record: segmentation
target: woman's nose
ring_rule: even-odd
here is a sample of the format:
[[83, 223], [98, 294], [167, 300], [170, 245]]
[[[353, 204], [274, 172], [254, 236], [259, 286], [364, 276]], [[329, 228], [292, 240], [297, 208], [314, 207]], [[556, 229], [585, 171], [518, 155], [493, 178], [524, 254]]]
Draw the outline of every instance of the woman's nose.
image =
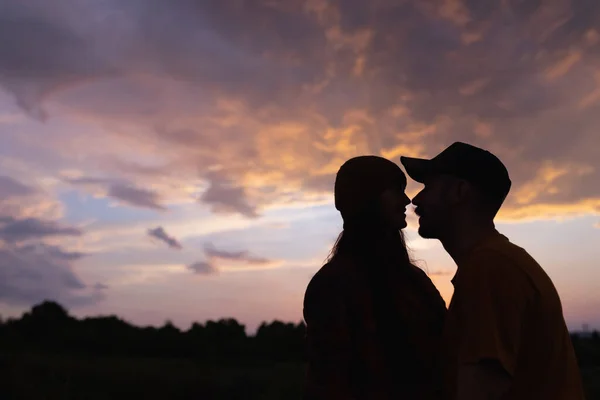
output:
[[418, 206], [418, 205], [420, 201], [420, 193], [422, 192], [419, 192], [414, 198], [413, 196], [412, 203], [414, 206]]

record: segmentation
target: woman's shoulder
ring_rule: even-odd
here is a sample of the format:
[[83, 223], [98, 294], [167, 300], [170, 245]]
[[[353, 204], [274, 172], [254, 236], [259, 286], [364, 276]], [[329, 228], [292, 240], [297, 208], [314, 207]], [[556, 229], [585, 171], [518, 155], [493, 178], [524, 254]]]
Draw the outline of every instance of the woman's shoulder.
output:
[[315, 293], [323, 291], [338, 291], [343, 290], [347, 282], [351, 281], [354, 269], [352, 260], [345, 257], [341, 257], [337, 256], [327, 261], [315, 274], [310, 281], [305, 294]]
[[346, 276], [352, 264], [351, 260], [341, 257], [334, 257], [326, 262], [315, 274], [311, 280], [311, 283], [322, 283], [334, 281], [338, 281]]

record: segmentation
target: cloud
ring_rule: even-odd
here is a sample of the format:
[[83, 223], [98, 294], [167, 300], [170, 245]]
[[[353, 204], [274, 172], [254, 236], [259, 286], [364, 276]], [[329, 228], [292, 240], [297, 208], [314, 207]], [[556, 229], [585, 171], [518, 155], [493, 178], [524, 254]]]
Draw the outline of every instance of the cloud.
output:
[[217, 259], [233, 261], [237, 261], [249, 264], [258, 265], [263, 265], [271, 263], [273, 261], [266, 258], [256, 256], [252, 255], [247, 251], [238, 251], [232, 252], [230, 251], [220, 250], [210, 243], [206, 244], [204, 249], [206, 256], [210, 259]]
[[29, 239], [37, 239], [50, 236], [78, 236], [82, 235], [82, 231], [77, 228], [61, 225], [55, 221], [46, 221], [34, 218], [18, 219], [11, 217], [0, 217], [0, 239], [9, 242], [16, 242]]
[[212, 264], [208, 262], [204, 261], [200, 261], [189, 265], [186, 267], [193, 272], [200, 275], [211, 275], [216, 274], [218, 273], [218, 269]]
[[234, 270], [251, 266], [262, 268], [277, 265], [277, 261], [251, 254], [248, 250], [234, 251], [229, 251], [216, 248], [212, 243], [206, 243], [204, 249], [205, 261], [200, 261], [190, 265], [187, 268], [197, 273], [206, 275], [211, 274], [215, 274], [224, 268], [230, 270]]
[[74, 253], [70, 252], [58, 247], [52, 247], [39, 243], [34, 246], [29, 245], [25, 246], [6, 244], [0, 245], [0, 301], [9, 304], [28, 306], [47, 300], [55, 300], [70, 306], [75, 306], [93, 304], [101, 301], [104, 297], [103, 288], [99, 286], [91, 287], [85, 284], [73, 270], [71, 262], [80, 257]]
[[116, 184], [109, 187], [108, 195], [122, 201], [124, 203], [129, 205], [161, 211], [167, 210], [165, 209], [167, 208], [159, 203], [159, 195], [155, 192], [151, 190], [139, 188], [132, 186]]
[[246, 192], [244, 188], [223, 180], [216, 178], [210, 179], [210, 186], [202, 195], [200, 199], [202, 202], [211, 206], [214, 212], [233, 213], [238, 213], [250, 218], [256, 218], [258, 215], [256, 209], [248, 203]]
[[[0, 84], [36, 119], [51, 113], [71, 123], [97, 127], [96, 138], [83, 141], [67, 133], [53, 133], [53, 140], [42, 141], [77, 166], [84, 160], [89, 169], [114, 175], [126, 175], [129, 183], [94, 183], [122, 203], [162, 211], [170, 202], [193, 197], [216, 213], [237, 213], [253, 219], [271, 205], [292, 201], [310, 201], [315, 194], [330, 193], [334, 172], [347, 158], [362, 153], [382, 154], [395, 159], [405, 151], [430, 157], [455, 140], [468, 141], [494, 151], [508, 164], [516, 191], [508, 198], [502, 218], [554, 218], [556, 210], [573, 207], [597, 214], [600, 210], [586, 206], [600, 197], [600, 173], [596, 148], [600, 101], [600, 51], [597, 27], [600, 22], [600, 3], [579, 0], [547, 3], [491, 2], [482, 6], [463, 0], [397, 3], [391, 0], [372, 2], [261, 2], [120, 1], [84, 2], [61, 0], [51, 6], [38, 0], [33, 5], [11, 0], [2, 3], [0, 37], [21, 37], [19, 47], [6, 40], [0, 44]], [[555, 168], [570, 169], [556, 181], [570, 184], [539, 186], [539, 170], [551, 160]], [[587, 168], [591, 172], [578, 176], [578, 167]], [[110, 165], [106, 153], [119, 162]], [[523, 195], [536, 186], [542, 191]]]
[[100, 291], [109, 289], [109, 286], [101, 283], [97, 283], [92, 287], [96, 290], [98, 290]]
[[19, 182], [7, 176], [0, 176], [0, 198], [6, 199], [7, 198], [28, 196], [35, 193], [34, 189]]
[[164, 211], [168, 208], [161, 204], [161, 196], [155, 191], [143, 188], [137, 187], [133, 184], [120, 182], [105, 178], [99, 178], [82, 176], [77, 178], [67, 178], [64, 180], [74, 185], [100, 187], [104, 189], [106, 196], [111, 197], [118, 200], [122, 203], [131, 206], [160, 211]]
[[[38, 187], [26, 185], [9, 176], [0, 176], [0, 221], [7, 222], [6, 218], [27, 219], [27, 218], [42, 219], [57, 219], [62, 215], [63, 209], [62, 204], [50, 193], [42, 187]], [[10, 166], [10, 162], [5, 162], [5, 160], [0, 160], [0, 164], [5, 164]]]
[[149, 229], [146, 233], [150, 236], [160, 240], [167, 244], [170, 248], [177, 249], [182, 249], [181, 243], [175, 238], [167, 234], [163, 227], [160, 226], [153, 229]]

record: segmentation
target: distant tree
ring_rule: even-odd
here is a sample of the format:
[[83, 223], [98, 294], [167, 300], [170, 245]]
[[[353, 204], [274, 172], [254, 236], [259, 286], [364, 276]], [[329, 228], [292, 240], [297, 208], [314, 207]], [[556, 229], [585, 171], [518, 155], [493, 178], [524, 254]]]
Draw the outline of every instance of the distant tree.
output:
[[245, 326], [239, 323], [237, 320], [229, 318], [230, 319], [221, 319], [218, 321], [207, 321], [204, 328], [205, 333], [204, 337], [206, 345], [204, 356], [219, 362], [229, 363], [233, 361], [245, 358], [248, 353], [248, 340], [245, 330]]
[[197, 322], [194, 322], [188, 331], [189, 334], [197, 335], [195, 334], [202, 335], [204, 332], [204, 326], [201, 324]]
[[167, 320], [163, 326], [163, 327], [160, 328], [162, 332], [172, 334], [179, 334], [180, 332], [180, 330], [169, 320]]
[[50, 323], [61, 323], [67, 321], [71, 318], [65, 308], [59, 304], [55, 302], [51, 301], [45, 301], [40, 304], [33, 307], [30, 313], [31, 317], [39, 321], [42, 321]]
[[570, 336], [572, 341], [575, 342], [579, 340], [580, 339], [580, 335], [577, 333], [571, 333]]
[[300, 361], [303, 355], [304, 325], [276, 321], [261, 324], [256, 334], [252, 337], [247, 336], [245, 326], [232, 318], [224, 318], [217, 321], [208, 321], [204, 324], [194, 322], [187, 331], [183, 331], [167, 320], [162, 327], [137, 327], [114, 315], [91, 317], [80, 319], [70, 316], [67, 310], [57, 302], [45, 301], [33, 307], [19, 319], [10, 319], [0, 323], [0, 351], [4, 349], [52, 352], [105, 356], [192, 358], [215, 364], [224, 363], [238, 365], [263, 361]]
[[303, 354], [304, 330], [304, 324], [285, 323], [280, 321], [273, 321], [271, 324], [263, 323], [259, 326], [255, 337], [257, 349], [263, 356], [273, 361], [298, 360], [302, 358]]

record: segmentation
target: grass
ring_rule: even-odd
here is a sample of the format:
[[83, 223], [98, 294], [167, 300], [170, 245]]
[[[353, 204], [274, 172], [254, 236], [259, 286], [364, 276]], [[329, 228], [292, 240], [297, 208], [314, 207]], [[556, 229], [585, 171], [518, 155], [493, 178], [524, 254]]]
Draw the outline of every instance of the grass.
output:
[[303, 366], [298, 364], [280, 364], [269, 366], [241, 367], [230, 366], [228, 367], [197, 364], [189, 360], [166, 359], [98, 358], [84, 358], [29, 354], [6, 360], [3, 367], [2, 376], [6, 381], [0, 388], [0, 399], [87, 399], [91, 400], [146, 399], [259, 399], [263, 400], [280, 399], [300, 399], [303, 371]]
[[[286, 363], [257, 366], [219, 366], [202, 364], [189, 360], [172, 359], [107, 357], [76, 357], [36, 354], [21, 355], [1, 359], [2, 379], [6, 381], [0, 386], [0, 399], [70, 400], [171, 399], [276, 400], [291, 400], [300, 399], [304, 368], [302, 364]], [[600, 366], [583, 369], [582, 374], [589, 400], [600, 400]]]

